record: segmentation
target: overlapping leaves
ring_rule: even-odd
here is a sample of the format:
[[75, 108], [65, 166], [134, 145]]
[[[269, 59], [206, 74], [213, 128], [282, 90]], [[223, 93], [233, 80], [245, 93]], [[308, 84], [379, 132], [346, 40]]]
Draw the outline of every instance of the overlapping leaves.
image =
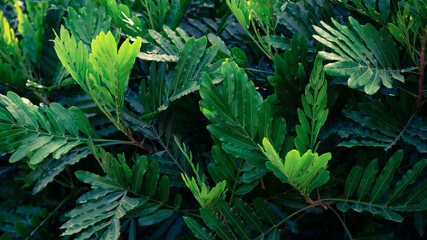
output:
[[308, 48], [306, 40], [303, 36], [294, 36], [290, 42], [289, 45], [290, 50], [285, 51], [282, 58], [278, 53], [274, 57], [274, 63], [275, 67], [274, 71], [274, 75], [268, 78], [269, 81], [274, 87], [275, 94], [269, 98], [273, 98], [277, 97], [281, 104], [280, 111], [282, 111], [287, 121], [290, 126], [294, 126], [298, 123], [297, 110], [301, 105], [301, 94], [307, 81], [306, 71], [308, 68]]
[[[279, 215], [270, 206], [268, 202], [260, 198], [256, 198], [251, 206], [246, 202], [239, 198], [234, 198], [228, 203], [223, 200], [219, 200], [214, 209], [221, 213], [221, 220], [212, 209], [202, 208], [200, 210], [201, 217], [203, 221], [201, 224], [194, 219], [189, 217], [184, 217], [186, 224], [197, 238], [206, 240], [214, 239], [214, 233], [216, 233], [220, 238], [229, 240], [234, 239], [255, 239], [267, 236], [269, 238], [276, 239], [275, 236], [278, 236], [277, 232], [272, 229], [267, 229], [267, 225], [275, 225], [279, 220]], [[293, 232], [295, 231], [295, 223], [291, 221], [287, 221], [286, 228]]]
[[[112, 122], [123, 132], [128, 133], [129, 130], [125, 128], [123, 113], [125, 91], [127, 90], [130, 73], [141, 46], [141, 39], [137, 39], [132, 45], [128, 38], [118, 50], [116, 41], [111, 32], [106, 33], [102, 32], [92, 42], [91, 47], [92, 51], [90, 54], [87, 48], [82, 42], [76, 43], [74, 36], [70, 36], [67, 30], [62, 26], [60, 36], [55, 37], [55, 50], [64, 66], [78, 84], [90, 95], [97, 105]], [[115, 110], [116, 116], [111, 113], [110, 109]]]
[[0, 57], [0, 71], [2, 74], [2, 78], [0, 79], [0, 83], [16, 88], [20, 89], [25, 88], [26, 81], [23, 77], [23, 73], [21, 68], [23, 64], [22, 53], [21, 49], [19, 46], [19, 42], [15, 35], [15, 31], [11, 28], [9, 23], [4, 15], [2, 11], [0, 11]]
[[353, 125], [349, 127], [345, 127], [340, 129], [341, 132], [347, 134], [342, 137], [349, 139], [338, 144], [339, 146], [350, 147], [361, 146], [380, 147], [388, 150], [400, 141], [402, 140], [407, 143], [414, 146], [419, 152], [423, 153], [427, 152], [427, 145], [425, 141], [427, 140], [427, 130], [425, 122], [420, 118], [416, 119], [414, 115], [412, 117], [406, 116], [404, 107], [407, 103], [406, 101], [396, 102], [398, 101], [393, 101], [397, 114], [392, 113], [384, 105], [377, 102], [361, 103], [359, 105], [359, 111], [343, 111], [345, 116], [361, 125]]
[[18, 29], [23, 38], [20, 42], [21, 47], [25, 54], [30, 58], [33, 63], [37, 63], [40, 60], [43, 48], [43, 36], [45, 31], [44, 27], [44, 19], [47, 13], [48, 5], [49, 0], [43, 0], [45, 1], [35, 2], [29, 1], [25, 2], [28, 15], [23, 13], [19, 4], [17, 0], [15, 3], [15, 8], [17, 16], [19, 22]]
[[313, 34], [315, 34], [315, 30], [313, 29], [313, 25], [318, 25], [322, 14], [322, 10], [317, 1], [286, 1], [280, 8], [276, 10], [277, 18], [277, 22], [283, 25], [293, 33], [296, 35], [301, 35], [305, 37], [308, 44], [310, 45], [314, 45]]
[[228, 153], [234, 156], [247, 160], [249, 164], [259, 167], [264, 168], [265, 157], [262, 154], [258, 145], [262, 138], [266, 137], [271, 139], [275, 148], [279, 151], [282, 147], [284, 141], [286, 130], [286, 121], [281, 117], [273, 119], [270, 105], [266, 102], [261, 105], [262, 101], [261, 95], [257, 92], [253, 83], [249, 81], [245, 72], [234, 63], [224, 63], [221, 68], [221, 72], [224, 76], [221, 88], [215, 86], [208, 75], [204, 74], [202, 84], [200, 88], [200, 94], [202, 98], [201, 109], [204, 115], [213, 123], [207, 127], [214, 138], [219, 139], [222, 143], [222, 148]]
[[[150, 34], [155, 37], [155, 41], [164, 43], [160, 49], [164, 54], [151, 54], [141, 53], [138, 57], [150, 60], [154, 56], [162, 58], [166, 54], [177, 58], [178, 60], [173, 71], [168, 71], [166, 63], [160, 63], [152, 62], [149, 71], [148, 79], [141, 81], [139, 96], [144, 109], [144, 113], [158, 112], [164, 110], [168, 107], [169, 103], [199, 89], [201, 81], [202, 74], [207, 72], [212, 73], [216, 72], [218, 68], [218, 63], [210, 65], [217, 55], [219, 47], [215, 45], [207, 47], [207, 38], [205, 37], [195, 40], [194, 36], [189, 39], [185, 32], [177, 30], [176, 33], [165, 26], [165, 31], [171, 37], [171, 42], [158, 33], [150, 30]], [[177, 31], [181, 36], [176, 35]]]
[[[80, 205], [66, 215], [71, 218], [61, 228], [66, 229], [62, 235], [69, 235], [78, 234], [76, 239], [88, 239], [95, 234], [99, 234], [100, 239], [119, 239], [122, 231], [120, 222], [124, 217], [139, 218], [139, 225], [144, 226], [153, 225], [166, 219], [173, 214], [173, 210], [167, 209], [159, 209], [162, 203], [168, 202], [169, 198], [169, 184], [168, 177], [164, 176], [159, 180], [159, 166], [156, 162], [149, 163], [146, 156], [138, 157], [136, 162], [131, 169], [127, 164], [123, 155], [118, 155], [117, 159], [110, 154], [101, 149], [100, 151], [92, 149], [95, 157], [100, 161], [103, 171], [108, 174], [104, 177], [87, 171], [78, 171], [75, 173], [79, 180], [91, 185], [93, 189], [80, 197], [76, 202]], [[149, 199], [153, 198], [157, 192], [160, 200], [157, 204], [148, 203]], [[128, 195], [134, 195], [138, 197], [131, 197]]]
[[146, 0], [142, 0], [141, 3], [145, 13], [144, 17], [146, 22], [150, 29], [153, 29], [158, 31], [161, 30], [164, 25], [168, 25], [173, 28], [176, 28], [181, 20], [184, 14], [184, 12], [189, 3], [189, 0], [179, 0], [170, 1], [164, 0], [156, 1]]
[[113, 0], [97, 0], [100, 4], [105, 7], [107, 15], [111, 17], [111, 22], [117, 27], [125, 34], [132, 37], [137, 38], [135, 37], [140, 37], [146, 32], [145, 23], [138, 18], [134, 12], [133, 13], [126, 4], [117, 3], [117, 1]]
[[273, 171], [274, 175], [280, 179], [283, 183], [287, 183], [292, 186], [308, 199], [309, 193], [315, 188], [324, 185], [329, 179], [329, 171], [326, 170], [328, 162], [331, 158], [331, 153], [326, 153], [319, 156], [317, 153], [313, 153], [309, 150], [301, 156], [297, 150], [293, 150], [287, 153], [284, 162], [280, 157], [271, 144], [268, 139], [264, 139], [263, 142], [264, 153], [267, 157], [269, 161], [266, 164], [267, 168]]
[[[403, 156], [403, 151], [399, 150], [389, 159], [379, 175], [377, 176], [379, 170], [377, 158], [370, 162], [364, 170], [359, 166], [355, 166], [348, 175], [345, 187], [345, 192], [346, 200], [338, 204], [338, 208], [345, 213], [348, 209], [352, 209], [357, 212], [367, 211], [393, 221], [399, 222], [403, 221], [403, 217], [396, 212], [398, 211], [425, 211], [426, 207], [425, 203], [427, 199], [419, 189], [426, 187], [426, 180], [406, 191], [408, 187], [415, 182], [427, 164], [427, 159], [420, 160], [412, 168], [402, 175], [401, 179], [395, 183], [389, 192], [396, 170], [400, 167]], [[351, 199], [357, 188], [357, 200], [351, 200]]]
[[49, 106], [42, 105], [38, 107], [34, 105], [26, 99], [20, 97], [13, 92], [9, 92], [6, 96], [0, 94], [0, 127], [2, 131], [0, 139], [1, 143], [0, 152], [7, 152], [16, 149], [10, 157], [9, 162], [13, 163], [21, 160], [28, 156], [30, 164], [35, 165], [40, 163], [51, 154], [55, 159], [59, 159], [74, 148], [86, 142], [88, 137], [96, 138], [98, 135], [80, 109], [73, 107], [66, 109], [58, 103], [53, 103]]
[[388, 88], [392, 88], [393, 80], [397, 80], [401, 82], [405, 80], [402, 74], [405, 70], [400, 69], [399, 56], [396, 44], [385, 27], [378, 31], [370, 24], [362, 25], [350, 16], [349, 21], [353, 29], [342, 25], [333, 19], [334, 28], [321, 21], [322, 28], [314, 26], [314, 28], [319, 35], [313, 35], [314, 38], [329, 48], [334, 52], [328, 52], [322, 51], [318, 53], [324, 58], [335, 62], [325, 65], [325, 72], [330, 75], [337, 76], [348, 77], [348, 87], [355, 88], [363, 87], [365, 92], [371, 95], [377, 92], [382, 84]]
[[111, 22], [111, 17], [106, 15], [106, 11], [104, 6], [100, 5], [97, 9], [93, 0], [88, 0], [86, 3], [86, 7], [82, 8], [80, 15], [73, 7], [68, 7], [68, 17], [64, 19], [67, 27], [71, 32], [76, 39], [77, 43], [81, 41], [90, 47], [91, 41], [97, 37], [100, 32], [108, 32], [110, 28]]
[[319, 142], [316, 145], [317, 138], [323, 125], [324, 125], [329, 112], [326, 108], [327, 100], [327, 82], [324, 75], [323, 66], [321, 59], [317, 57], [312, 71], [310, 77], [309, 83], [305, 89], [305, 94], [302, 98], [302, 102], [303, 110], [299, 109], [297, 111], [300, 123], [296, 128], [297, 137], [295, 139], [295, 145], [298, 151], [304, 152], [309, 149], [316, 153]]

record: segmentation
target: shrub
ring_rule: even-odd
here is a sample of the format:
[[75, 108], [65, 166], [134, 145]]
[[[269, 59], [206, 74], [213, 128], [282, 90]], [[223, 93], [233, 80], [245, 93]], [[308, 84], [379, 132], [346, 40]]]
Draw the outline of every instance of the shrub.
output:
[[418, 0], [393, 1], [295, 0], [214, 0], [160, 0], [10, 1], [0, 3], [0, 150], [1, 154], [0, 171], [0, 239], [314, 239], [353, 239], [366, 237], [376, 239], [416, 239], [422, 237], [426, 228], [427, 192], [426, 172], [427, 134], [424, 81], [427, 2]]

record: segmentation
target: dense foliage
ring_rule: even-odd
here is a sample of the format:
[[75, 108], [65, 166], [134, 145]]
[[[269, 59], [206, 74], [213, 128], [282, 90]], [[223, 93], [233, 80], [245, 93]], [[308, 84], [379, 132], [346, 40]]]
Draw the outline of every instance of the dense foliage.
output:
[[427, 184], [425, 167], [427, 163], [427, 127], [424, 80], [426, 60], [427, 4], [426, 0], [156, 0], [46, 0], [28, 1], [5, 0], [0, 5], [0, 240], [17, 239], [364, 239], [417, 239], [426, 234]]

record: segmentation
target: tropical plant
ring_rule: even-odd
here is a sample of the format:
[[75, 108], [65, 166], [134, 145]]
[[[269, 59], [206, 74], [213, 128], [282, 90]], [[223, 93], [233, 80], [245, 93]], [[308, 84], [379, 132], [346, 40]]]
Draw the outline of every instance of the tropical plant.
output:
[[424, 87], [427, 3], [423, 0], [390, 1], [346, 0], [214, 0], [161, 0], [9, 1], [0, 2], [0, 240], [19, 239], [371, 239], [419, 239], [424, 237], [427, 220], [427, 187], [426, 174], [427, 156], [426, 91]]

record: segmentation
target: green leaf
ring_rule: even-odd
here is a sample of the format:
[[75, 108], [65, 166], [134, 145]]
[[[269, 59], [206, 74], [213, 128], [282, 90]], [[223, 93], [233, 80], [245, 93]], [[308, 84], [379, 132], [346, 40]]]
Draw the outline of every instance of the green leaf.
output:
[[260, 198], [256, 198], [253, 203], [254, 203], [254, 207], [260, 218], [269, 223], [274, 225], [276, 223], [277, 217], [277, 216], [273, 211], [265, 200]]
[[[271, 112], [259, 111], [262, 100], [253, 83], [248, 81], [247, 76], [242, 69], [239, 69], [236, 64], [232, 64], [224, 63], [221, 68], [224, 77], [221, 90], [213, 84], [211, 79], [206, 75], [204, 75], [202, 84], [200, 89], [200, 93], [202, 98], [201, 109], [207, 118], [213, 123], [207, 127], [213, 136], [222, 142], [222, 149], [235, 157], [242, 158], [248, 161], [251, 165], [263, 168], [265, 159], [262, 155], [258, 145], [262, 140], [256, 137], [260, 134], [264, 135], [269, 132], [268, 137], [274, 137], [275, 145], [279, 147], [283, 146], [284, 136], [277, 137], [270, 131], [265, 131], [259, 124], [259, 120], [263, 124], [269, 124], [271, 116]], [[277, 127], [283, 132], [286, 126], [285, 122], [278, 119]]]
[[148, 168], [148, 162], [146, 156], [140, 156], [136, 161], [136, 162], [132, 169], [131, 184], [132, 188], [131, 189], [136, 192], [141, 192], [141, 188], [143, 181], [143, 177], [145, 174]]
[[[417, 177], [422, 171], [427, 164], [426, 160], [422, 160], [417, 163], [414, 168], [407, 171], [403, 176], [401, 180], [396, 183], [394, 188], [390, 192], [387, 197], [382, 197], [388, 190], [390, 184], [393, 180], [393, 176], [395, 171], [400, 165], [403, 155], [403, 151], [399, 150], [390, 157], [377, 179], [375, 179], [378, 168], [377, 159], [370, 162], [364, 172], [358, 186], [356, 181], [356, 186], [358, 189], [358, 201], [349, 199], [351, 195], [347, 196], [337, 206], [340, 211], [346, 212], [350, 208], [358, 212], [368, 211], [375, 215], [378, 215], [392, 221], [399, 222], [403, 221], [403, 217], [396, 212], [400, 211], [423, 211], [425, 208], [422, 203], [417, 203], [416, 201], [424, 201], [426, 196], [422, 194], [427, 185], [423, 182], [413, 188], [412, 192], [410, 191], [406, 192], [406, 197], [402, 199], [400, 198], [404, 193], [408, 185], [414, 183]], [[346, 195], [349, 187], [353, 189], [354, 185], [348, 182], [356, 175], [360, 176], [361, 172], [361, 167], [355, 166], [349, 175], [346, 186]], [[370, 190], [370, 201], [363, 201], [363, 199]], [[375, 180], [374, 186], [372, 186]], [[347, 186], [352, 185], [352, 187]]]
[[359, 185], [357, 193], [358, 195], [358, 199], [361, 200], [364, 198], [371, 188], [373, 184], [377, 174], [378, 170], [378, 165], [377, 163], [378, 161], [379, 160], [375, 159], [369, 163], [364, 172]]
[[158, 163], [156, 162], [152, 162], [149, 167], [147, 175], [146, 174], [145, 192], [148, 197], [153, 197], [157, 190], [157, 186], [159, 178], [160, 173], [160, 169]]
[[424, 159], [416, 163], [412, 169], [407, 171], [402, 177], [401, 180], [396, 183], [392, 191], [389, 195], [386, 204], [391, 203], [402, 195], [407, 186], [413, 183], [414, 183], [417, 178], [421, 173], [427, 164], [427, 159]]
[[196, 237], [203, 240], [212, 240], [214, 239], [211, 233], [208, 232], [206, 228], [203, 227], [192, 218], [185, 216], [183, 218], [186, 224], [190, 229], [194, 235]]
[[[268, 36], [264, 36], [263, 39], [267, 44], [275, 48], [281, 49], [284, 50], [290, 50], [291, 48], [291, 42], [289, 38], [285, 37], [282, 35], [270, 35]], [[280, 55], [276, 55], [274, 56], [278, 56]]]
[[309, 83], [306, 87], [305, 92], [305, 96], [302, 96], [302, 101], [304, 112], [300, 109], [297, 111], [300, 124], [295, 127], [297, 135], [295, 139], [295, 145], [298, 151], [304, 152], [308, 149], [314, 152], [317, 150], [318, 143], [316, 143], [318, 135], [322, 126], [324, 125], [329, 112], [326, 108], [327, 102], [327, 81], [325, 80], [323, 66], [320, 56], [316, 58], [313, 69], [311, 73]]
[[268, 240], [280, 240], [280, 232], [276, 227], [269, 235]]
[[379, 214], [384, 217], [388, 220], [389, 220], [397, 222], [402, 222], [404, 218], [397, 213], [393, 211], [389, 210], [385, 208], [383, 208], [380, 212]]
[[130, 35], [132, 37], [138, 37], [143, 36], [146, 32], [147, 27], [145, 25], [144, 21], [141, 21], [138, 17], [134, 15], [126, 4], [121, 4], [111, 0], [101, 1], [100, 4], [104, 6], [106, 10], [107, 15], [111, 17], [111, 22], [116, 26], [122, 30], [126, 35]]
[[427, 152], [427, 146], [423, 141], [426, 130], [421, 127], [426, 124], [420, 119], [416, 119], [407, 115], [410, 114], [406, 112], [406, 108], [402, 108], [405, 104], [409, 104], [405, 97], [400, 97], [399, 101], [394, 103], [394, 108], [396, 108], [397, 112], [392, 112], [382, 103], [375, 101], [370, 101], [366, 103], [359, 103], [359, 111], [348, 111], [342, 110], [345, 116], [360, 124], [360, 126], [353, 126], [350, 128], [343, 128], [339, 130], [350, 135], [351, 136], [346, 135], [352, 140], [340, 142], [339, 146], [353, 147], [356, 146], [363, 146], [382, 147], [386, 151], [401, 140], [416, 147], [418, 151], [422, 153]]
[[232, 239], [236, 239], [231, 231], [227, 228], [223, 222], [221, 222], [219, 218], [213, 213], [209, 209], [201, 208], [200, 211], [201, 216], [206, 225], [210, 227], [213, 230], [223, 239], [227, 239], [231, 240]]
[[94, 38], [101, 32], [108, 32], [110, 28], [111, 20], [110, 16], [106, 16], [106, 11], [104, 5], [97, 8], [95, 6], [94, 1], [90, 0], [86, 2], [86, 6], [80, 9], [81, 13], [80, 15], [73, 7], [68, 7], [68, 17], [64, 18], [66, 26], [71, 32], [78, 42], [83, 41], [88, 47]]
[[236, 232], [238, 233], [239, 237], [239, 239], [251, 239], [251, 235], [246, 227], [246, 225], [242, 224], [243, 222], [231, 206], [223, 200], [219, 200], [216, 205], [221, 212], [224, 216], [226, 221], [228, 221]]
[[45, 27], [44, 19], [47, 14], [49, 2], [46, 0], [39, 2], [26, 2], [26, 8], [28, 15], [23, 13], [19, 4], [15, 1], [15, 9], [19, 24], [18, 25], [18, 30], [22, 38], [20, 45], [23, 51], [30, 58], [32, 62], [37, 63], [40, 61], [41, 56], [43, 48], [43, 38]]
[[293, 150], [287, 153], [284, 164], [277, 153], [272, 147], [268, 140], [265, 137], [263, 141], [264, 153], [270, 161], [266, 163], [267, 168], [273, 171], [274, 175], [278, 177], [283, 182], [291, 185], [303, 195], [306, 197], [314, 188], [319, 187], [326, 183], [329, 179], [329, 173], [326, 169], [328, 161], [331, 159], [331, 154], [327, 153], [320, 156], [317, 153], [313, 154], [309, 149], [302, 157], [297, 150]]
[[319, 35], [312, 36], [317, 40], [333, 50], [336, 54], [322, 51], [318, 53], [325, 59], [336, 61], [325, 66], [325, 72], [330, 75], [337, 76], [350, 76], [348, 79], [348, 87], [353, 88], [364, 87], [364, 91], [368, 94], [372, 95], [378, 91], [382, 82], [387, 88], [392, 88], [391, 84], [393, 80], [404, 82], [404, 78], [401, 74], [403, 71], [399, 68], [399, 58], [397, 48], [395, 43], [386, 29], [384, 28], [378, 32], [371, 24], [362, 25], [350, 16], [349, 21], [353, 28], [352, 30], [345, 26], [343, 26], [333, 19], [334, 28], [321, 21], [322, 28], [314, 26], [314, 28]]
[[168, 202], [169, 198], [170, 185], [169, 184], [169, 177], [165, 175], [164, 177], [163, 175], [159, 183], [158, 189], [159, 195], [161, 202], [166, 203]]
[[119, 220], [129, 211], [133, 209], [138, 205], [139, 201], [136, 199], [126, 196], [126, 191], [120, 192], [110, 192], [106, 195], [97, 199], [92, 199], [77, 207], [67, 214], [72, 218], [60, 227], [67, 230], [61, 235], [71, 235], [76, 233], [80, 233], [79, 239], [86, 239], [99, 230], [107, 228], [102, 237], [104, 239], [118, 239], [120, 235], [120, 224]]
[[123, 187], [119, 185], [115, 182], [111, 180], [105, 178], [93, 173], [86, 171], [80, 170], [75, 172], [76, 177], [81, 181], [96, 187], [99, 188], [105, 189], [118, 191], [123, 190]]
[[82, 132], [87, 135], [86, 136], [94, 138], [99, 138], [99, 135], [90, 123], [85, 114], [82, 110], [78, 108], [73, 106], [74, 107], [69, 108], [68, 111], [71, 116], [74, 120], [81, 132]]
[[42, 163], [36, 170], [33, 170], [33, 175], [38, 176], [37, 172], [41, 172], [40, 179], [36, 182], [32, 192], [33, 196], [42, 190], [58, 175], [67, 167], [75, 164], [91, 153], [87, 150], [82, 151], [74, 152], [66, 156], [64, 156], [59, 159], [49, 159], [46, 163]]
[[42, 147], [46, 144], [51, 141], [53, 137], [51, 136], [44, 136], [32, 140], [24, 145], [20, 146], [11, 156], [9, 159], [9, 162], [12, 163], [22, 160], [27, 154]]
[[[114, 101], [113, 105], [120, 111], [123, 108], [125, 92], [128, 86], [129, 76], [137, 55], [138, 55], [141, 45], [141, 39], [137, 39], [132, 45], [128, 39], [121, 45], [120, 49], [117, 49], [117, 45], [114, 37], [111, 32], [105, 33], [101, 32], [91, 44], [92, 52], [89, 57], [94, 70], [98, 73], [103, 84], [108, 88], [109, 94], [114, 97]], [[108, 95], [104, 96], [108, 99]]]
[[54, 47], [57, 55], [64, 67], [70, 74], [77, 83], [87, 92], [89, 92], [86, 81], [87, 74], [90, 68], [88, 47], [81, 42], [77, 43], [74, 36], [67, 31], [64, 26], [61, 26], [60, 33], [60, 38], [57, 34], [54, 41], [55, 45]]
[[243, 68], [247, 68], [248, 66], [248, 60], [245, 54], [240, 48], [236, 47], [235, 47], [231, 49], [232, 55], [238, 65]]
[[351, 196], [354, 192], [359, 184], [360, 178], [362, 174], [363, 169], [359, 166], [358, 166], [353, 167], [353, 168], [348, 175], [345, 186], [345, 195], [347, 198]]
[[144, 216], [138, 219], [138, 222], [140, 226], [148, 226], [153, 225], [162, 221], [170, 217], [174, 212], [173, 210], [169, 209], [164, 209], [157, 211], [150, 215]]
[[66, 139], [59, 139], [50, 142], [46, 144], [42, 147], [40, 148], [36, 151], [35, 152], [31, 158], [29, 163], [34, 165], [38, 164], [44, 160], [49, 154], [55, 151], [68, 142], [67, 141]]
[[249, 226], [253, 228], [258, 232], [263, 232], [265, 228], [258, 217], [254, 212], [247, 204], [246, 202], [239, 198], [233, 198], [232, 203], [234, 208], [236, 208], [237, 212], [242, 216], [244, 220]]
[[372, 202], [376, 201], [379, 198], [386, 192], [393, 177], [395, 171], [400, 164], [401, 161], [403, 157], [403, 151], [399, 150], [391, 157], [390, 158], [384, 167], [377, 179], [373, 187], [370, 198]]
[[149, 40], [154, 45], [155, 51], [150, 51], [146, 53], [140, 53], [139, 56], [145, 59], [149, 58], [154, 60], [169, 61], [177, 61], [177, 65], [169, 72], [165, 64], [161, 64], [151, 63], [149, 71], [149, 77], [140, 83], [140, 96], [144, 111], [148, 114], [155, 112], [159, 112], [167, 109], [170, 103], [179, 99], [186, 95], [199, 90], [202, 75], [209, 70], [210, 73], [216, 72], [218, 67], [211, 66], [212, 62], [217, 55], [219, 47], [216, 45], [207, 48], [207, 38], [203, 37], [197, 40], [194, 38], [183, 38], [176, 36], [183, 30], [178, 28], [174, 31], [165, 25], [163, 28], [170, 40], [161, 34], [153, 30], [149, 30], [150, 35], [154, 40]]
[[415, 213], [414, 217], [415, 219], [415, 227], [417, 231], [421, 237], [424, 235], [427, 223], [426, 219], [427, 220], [425, 215], [421, 213]]
[[29, 237], [31, 233], [31, 231], [23, 224], [25, 223], [19, 222], [15, 222], [14, 225], [13, 229], [22, 237]]

